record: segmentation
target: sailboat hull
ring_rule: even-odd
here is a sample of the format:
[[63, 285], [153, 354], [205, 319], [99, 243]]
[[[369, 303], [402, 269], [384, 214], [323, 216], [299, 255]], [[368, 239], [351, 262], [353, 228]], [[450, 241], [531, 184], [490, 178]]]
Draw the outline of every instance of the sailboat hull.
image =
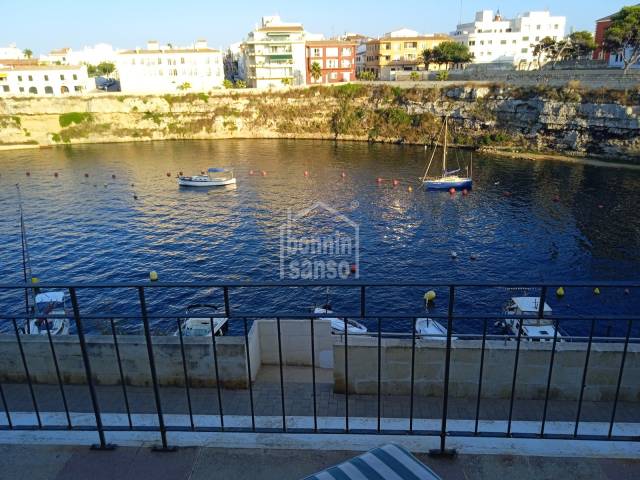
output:
[[472, 189], [472, 179], [467, 178], [465, 179], [448, 180], [446, 179], [430, 180], [426, 180], [423, 182], [424, 186], [427, 190], [448, 190], [452, 188], [459, 189]]

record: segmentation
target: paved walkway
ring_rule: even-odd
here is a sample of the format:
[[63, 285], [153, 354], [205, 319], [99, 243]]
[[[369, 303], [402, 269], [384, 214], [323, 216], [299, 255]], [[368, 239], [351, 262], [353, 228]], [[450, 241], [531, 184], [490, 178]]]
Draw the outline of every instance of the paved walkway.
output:
[[[286, 367], [284, 371], [285, 412], [287, 416], [313, 416], [313, 392], [310, 368]], [[264, 366], [253, 386], [254, 412], [256, 416], [282, 416], [282, 407], [279, 368]], [[344, 417], [346, 395], [333, 393], [332, 371], [318, 369], [316, 389], [317, 415], [324, 417]], [[194, 415], [219, 415], [218, 393], [215, 388], [190, 388], [192, 411]], [[236, 390], [220, 389], [224, 415], [251, 415], [249, 390]], [[104, 413], [126, 413], [122, 386], [98, 386], [99, 405]], [[131, 413], [156, 413], [153, 389], [144, 387], [126, 387]], [[161, 387], [161, 395], [164, 414], [187, 414], [189, 410], [185, 388]], [[3, 384], [10, 411], [21, 412], [34, 411], [27, 384]], [[383, 395], [381, 399], [381, 416], [387, 418], [409, 419], [410, 414], [410, 396]], [[58, 385], [33, 385], [39, 410], [50, 412], [64, 410]], [[377, 418], [378, 404], [377, 395], [349, 395], [349, 417]], [[441, 419], [442, 398], [414, 396], [413, 413], [415, 419]], [[529, 400], [515, 399], [513, 406], [513, 420], [541, 421], [544, 405], [543, 400]], [[92, 412], [88, 388], [82, 385], [66, 385], [64, 389], [70, 411], [77, 412]], [[480, 420], [507, 420], [510, 406], [509, 399], [482, 399], [480, 409]], [[613, 402], [584, 402], [581, 414], [581, 422], [610, 422]], [[575, 421], [577, 413], [577, 401], [551, 400], [548, 405], [547, 421]], [[476, 412], [476, 399], [450, 398], [448, 418], [473, 420]], [[640, 410], [635, 402], [619, 402], [616, 414], [616, 422], [640, 423]], [[4, 422], [4, 415], [0, 414], [0, 422]]]
[[[109, 452], [92, 451], [85, 447], [71, 447], [14, 445], [0, 445], [0, 477], [15, 480], [73, 480], [90, 478], [94, 480], [111, 479], [125, 480], [151, 478], [155, 480], [213, 480], [217, 479], [250, 480], [295, 480], [341, 462], [358, 454], [357, 452], [309, 451], [195, 448], [184, 448], [172, 453], [156, 453], [147, 448], [121, 447]], [[640, 461], [534, 457], [488, 456], [461, 455], [453, 459], [434, 459], [419, 453], [417, 457], [446, 480], [515, 478], [519, 480], [572, 479], [606, 480], [640, 478]]]

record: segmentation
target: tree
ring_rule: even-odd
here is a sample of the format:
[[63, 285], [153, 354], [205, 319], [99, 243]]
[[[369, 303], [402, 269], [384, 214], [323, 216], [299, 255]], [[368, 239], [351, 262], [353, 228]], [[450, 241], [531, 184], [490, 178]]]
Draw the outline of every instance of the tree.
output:
[[245, 81], [241, 80], [236, 80], [235, 84], [235, 88], [241, 89], [243, 88], [247, 88], [247, 85]]
[[177, 87], [179, 89], [177, 90], [185, 91], [191, 89], [191, 85], [189, 82], [185, 82], [183, 83]]
[[624, 66], [624, 71], [626, 74], [631, 67], [640, 60], [640, 6], [623, 7], [620, 11], [611, 17], [612, 22], [605, 34], [605, 48], [611, 52], [616, 53], [621, 56]]
[[369, 71], [362, 71], [358, 73], [358, 79], [362, 81], [374, 81], [375, 79], [375, 75], [373, 72]]
[[97, 73], [101, 76], [109, 77], [115, 70], [115, 66], [114, 63], [110, 62], [101, 62], [101, 63], [97, 65], [96, 69]]
[[473, 57], [466, 45], [453, 41], [448, 41], [446, 42], [442, 42], [433, 49], [434, 62], [440, 64], [445, 64], [449, 68], [451, 64], [463, 64], [471, 62]]
[[310, 74], [311, 76], [316, 82], [321, 78], [322, 74], [322, 70], [320, 64], [317, 62], [313, 62], [310, 69]]
[[28, 49], [24, 49], [23, 51], [23, 55], [28, 59], [31, 59], [33, 55], [33, 54], [32, 50]]
[[94, 77], [98, 76], [97, 68], [95, 65], [87, 64], [87, 73], [89, 77]]
[[533, 55], [536, 56], [538, 68], [541, 68], [549, 59], [553, 58], [555, 54], [555, 50], [557, 46], [557, 42], [550, 36], [545, 37], [536, 44], [532, 45], [533, 49]]
[[409, 77], [411, 81], [418, 81], [420, 80], [420, 76], [418, 72], [414, 71], [412, 71]]
[[223, 87], [227, 89], [230, 89], [234, 87], [234, 85], [232, 81], [228, 79], [225, 79], [223, 82]]
[[589, 57], [596, 48], [596, 44], [592, 33], [588, 31], [575, 31], [568, 36], [571, 43], [571, 50], [570, 54], [571, 58], [576, 59], [585, 58]]
[[422, 53], [423, 63], [424, 61], [425, 66], [425, 70], [428, 71], [429, 69], [430, 64], [435, 63], [436, 63], [436, 60], [434, 52], [432, 49], [425, 49]]

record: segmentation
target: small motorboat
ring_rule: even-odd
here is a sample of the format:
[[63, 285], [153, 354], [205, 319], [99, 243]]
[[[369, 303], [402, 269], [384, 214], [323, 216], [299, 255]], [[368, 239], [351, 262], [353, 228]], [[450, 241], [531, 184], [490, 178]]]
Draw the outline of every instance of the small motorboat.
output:
[[[462, 168], [458, 165], [458, 169], [450, 171], [447, 170], [448, 132], [448, 118], [445, 117], [443, 126], [444, 134], [444, 142], [442, 158], [442, 171], [439, 176], [429, 177], [429, 172], [436, 153], [436, 148], [434, 150], [425, 172], [421, 180], [424, 186], [428, 190], [471, 189], [473, 184], [472, 177], [472, 173], [467, 166], [466, 176], [461, 176], [457, 174], [461, 172]], [[471, 165], [472, 170], [472, 160]]]
[[[505, 309], [505, 314], [515, 318], [510, 318], [502, 319], [496, 323], [502, 326], [513, 335], [517, 335], [521, 328], [521, 336], [529, 340], [543, 342], [548, 341], [552, 341], [556, 333], [556, 327], [552, 319], [546, 318], [538, 318], [540, 307], [540, 297], [512, 297]], [[552, 314], [552, 308], [545, 302], [543, 308], [544, 316], [547, 317]], [[558, 329], [557, 336], [558, 340], [563, 336]]]
[[[322, 316], [321, 318], [325, 320], [330, 320], [331, 324], [332, 333], [337, 334], [345, 334], [345, 324], [346, 322], [346, 327], [348, 335], [355, 334], [362, 334], [367, 333], [367, 328], [360, 323], [352, 319], [348, 319], [342, 318], [328, 316], [326, 317]], [[333, 312], [328, 304], [323, 307], [316, 307], [313, 313], [316, 315], [332, 315]]]
[[[420, 318], [416, 320], [415, 329], [416, 335], [423, 339], [427, 340], [446, 341], [447, 339], [447, 328], [440, 323], [430, 318]], [[452, 340], [456, 339], [452, 336]]]
[[37, 294], [35, 297], [35, 318], [30, 319], [26, 331], [27, 334], [36, 335], [47, 335], [48, 330], [52, 335], [68, 335], [70, 323], [68, 317], [70, 317], [67, 298], [63, 291], [56, 291]]
[[174, 336], [179, 336], [182, 330], [182, 336], [200, 337], [213, 336], [211, 335], [222, 336], [228, 331], [228, 319], [223, 317], [204, 316], [196, 312], [208, 311], [209, 313], [218, 311], [218, 307], [214, 305], [204, 304], [195, 304], [187, 307], [186, 312], [186, 318], [180, 320], [180, 328], [175, 331]]
[[193, 187], [209, 187], [233, 185], [236, 185], [236, 179], [232, 170], [224, 168], [209, 168], [206, 175], [182, 176], [178, 176], [178, 183], [180, 186]]

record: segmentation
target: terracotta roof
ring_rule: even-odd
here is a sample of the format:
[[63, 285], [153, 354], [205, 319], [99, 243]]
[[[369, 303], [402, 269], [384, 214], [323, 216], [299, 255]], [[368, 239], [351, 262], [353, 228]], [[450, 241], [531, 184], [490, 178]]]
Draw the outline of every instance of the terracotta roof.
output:
[[200, 48], [196, 49], [192, 48], [190, 49], [163, 49], [165, 50], [157, 49], [151, 50], [147, 49], [129, 50], [120, 52], [118, 53], [122, 55], [127, 54], [162, 54], [177, 53], [181, 54], [198, 53], [214, 53], [220, 51], [216, 49], [204, 48]]

